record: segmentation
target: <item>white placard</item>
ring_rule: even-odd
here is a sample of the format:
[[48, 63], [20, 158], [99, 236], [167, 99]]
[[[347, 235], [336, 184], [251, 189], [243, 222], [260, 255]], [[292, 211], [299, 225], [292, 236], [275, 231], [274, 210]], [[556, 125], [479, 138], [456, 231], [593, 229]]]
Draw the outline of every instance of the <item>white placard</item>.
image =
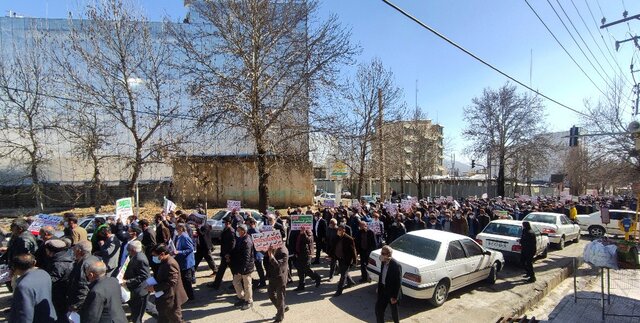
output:
[[266, 251], [272, 246], [275, 248], [281, 247], [283, 245], [283, 241], [281, 235], [279, 231], [269, 231], [267, 232], [255, 233], [251, 235], [252, 237], [254, 247], [256, 251]]
[[35, 216], [33, 221], [29, 227], [28, 230], [32, 232], [39, 232], [42, 227], [47, 226], [51, 226], [55, 228], [59, 225], [63, 218], [59, 216], [50, 215], [46, 214], [39, 214]]
[[122, 198], [117, 200], [116, 203], [116, 217], [122, 221], [124, 224], [128, 217], [134, 214], [133, 211], [133, 199], [130, 197], [126, 198]]
[[238, 212], [241, 208], [241, 201], [233, 200], [227, 200], [227, 210], [232, 211], [237, 210]]

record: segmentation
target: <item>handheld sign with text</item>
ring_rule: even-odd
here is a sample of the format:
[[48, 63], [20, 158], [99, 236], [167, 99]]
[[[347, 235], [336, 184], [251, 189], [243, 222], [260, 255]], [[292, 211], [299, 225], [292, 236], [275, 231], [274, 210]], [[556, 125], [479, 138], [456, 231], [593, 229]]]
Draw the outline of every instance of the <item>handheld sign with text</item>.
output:
[[266, 232], [273, 231], [273, 226], [271, 225], [263, 225], [260, 229], [261, 232]]
[[46, 214], [39, 214], [35, 216], [34, 220], [31, 224], [28, 229], [31, 232], [39, 232], [42, 227], [47, 226], [51, 226], [55, 228], [59, 225], [63, 218], [59, 216], [50, 215]]
[[233, 200], [227, 200], [227, 210], [232, 211], [241, 209], [241, 201]]
[[134, 214], [133, 211], [133, 199], [130, 197], [126, 198], [122, 198], [117, 200], [116, 203], [116, 216], [123, 222], [125, 222], [127, 218], [128, 217]]
[[372, 222], [367, 222], [368, 229], [372, 231], [375, 235], [380, 235], [381, 233], [381, 227], [382, 223], [378, 221], [370, 221]]
[[411, 212], [412, 210], [412, 200], [404, 199], [402, 199], [401, 202], [401, 209], [406, 212]]
[[331, 208], [334, 207], [335, 207], [335, 200], [333, 200], [327, 199], [322, 202], [322, 206]]
[[291, 220], [291, 230], [301, 230], [312, 229], [313, 219], [312, 220], [312, 215], [292, 215], [290, 216]]
[[267, 251], [271, 247], [277, 248], [283, 246], [283, 241], [281, 235], [279, 231], [266, 231], [268, 232], [255, 233], [251, 235], [252, 237], [254, 247], [256, 251]]
[[166, 213], [164, 214], [168, 214], [176, 210], [177, 207], [175, 203], [170, 200], [165, 198], [164, 200], [163, 211]]

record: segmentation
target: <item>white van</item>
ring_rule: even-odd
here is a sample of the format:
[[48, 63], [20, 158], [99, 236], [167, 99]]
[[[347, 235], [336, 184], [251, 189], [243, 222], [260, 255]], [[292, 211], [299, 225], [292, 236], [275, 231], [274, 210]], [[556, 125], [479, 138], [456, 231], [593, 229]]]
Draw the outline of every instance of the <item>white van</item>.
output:
[[[591, 236], [596, 237], [601, 237], [606, 234], [615, 235], [624, 235], [624, 231], [620, 229], [619, 221], [628, 216], [635, 222], [636, 212], [629, 210], [609, 210], [609, 223], [603, 223], [603, 220], [601, 216], [601, 210], [587, 215], [578, 215], [577, 220], [581, 230], [588, 231]], [[636, 229], [638, 228], [638, 224], [636, 222]], [[632, 227], [631, 231], [633, 231]]]

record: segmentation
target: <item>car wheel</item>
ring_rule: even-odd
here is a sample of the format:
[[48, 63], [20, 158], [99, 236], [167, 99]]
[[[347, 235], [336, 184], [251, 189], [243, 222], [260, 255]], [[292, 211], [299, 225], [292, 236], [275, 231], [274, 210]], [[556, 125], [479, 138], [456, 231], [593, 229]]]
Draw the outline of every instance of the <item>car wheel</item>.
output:
[[565, 236], [562, 236], [558, 244], [557, 245], [557, 246], [559, 250], [563, 250], [565, 247]]
[[545, 258], [547, 258], [548, 254], [548, 245], [541, 254], [540, 257], [544, 259]]
[[603, 227], [599, 226], [593, 226], [588, 228], [589, 233], [592, 237], [599, 238], [605, 235], [605, 230]]
[[434, 293], [431, 299], [430, 298], [430, 302], [433, 306], [438, 307], [442, 305], [446, 300], [448, 296], [449, 287], [449, 283], [445, 280], [441, 280], [437, 285], [434, 291]]
[[495, 284], [495, 283], [497, 280], [498, 265], [496, 261], [492, 266], [491, 270], [487, 279], [487, 281], [491, 284]]

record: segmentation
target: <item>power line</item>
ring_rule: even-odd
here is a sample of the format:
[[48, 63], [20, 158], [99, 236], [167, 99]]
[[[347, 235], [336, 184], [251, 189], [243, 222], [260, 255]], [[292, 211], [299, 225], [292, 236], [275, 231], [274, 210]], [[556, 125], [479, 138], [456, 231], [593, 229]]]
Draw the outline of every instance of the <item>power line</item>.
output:
[[[610, 49], [606, 42], [597, 22], [594, 15], [592, 10], [589, 5], [587, 0], [584, 0], [596, 28], [601, 37], [601, 39], [613, 61], [614, 61], [623, 75], [625, 75], [618, 61], [613, 54]], [[609, 36], [611, 37], [610, 33]]]
[[524, 0], [525, 2], [535, 15], [538, 19], [544, 26], [551, 35], [561, 47], [574, 63], [591, 82], [598, 91], [604, 96], [606, 95], [597, 85], [593, 80], [580, 65], [573, 57], [565, 47], [547, 25], [534, 8], [529, 4], [528, 0]]
[[[609, 82], [615, 83], [607, 73], [591, 50], [590, 48], [580, 33], [567, 13], [561, 4], [559, 0], [555, 0], [578, 36], [582, 41], [582, 42], [595, 61], [602, 71], [604, 75], [606, 75]], [[558, 13], [549, 0], [547, 1], [560, 20], [567, 31], [585, 57], [589, 62], [596, 72], [602, 77], [591, 61], [587, 56], [576, 40], [571, 33], [564, 22], [560, 17]], [[604, 81], [607, 83], [607, 80]]]
[[[613, 70], [615, 70], [615, 68], [609, 59], [604, 52], [593, 34], [589, 28], [587, 24], [575, 3], [574, 0], [570, 0], [579, 17], [591, 37], [591, 38], [595, 44], [609, 66]], [[616, 64], [616, 65], [620, 71], [620, 75], [624, 78], [626, 82], [630, 83], [631, 82], [625, 72], [623, 72], [620, 66]], [[618, 74], [614, 72], [616, 75]]]
[[[44, 97], [48, 97], [54, 99], [72, 102], [101, 107], [104, 107], [104, 105], [99, 104], [79, 99], [65, 97], [58, 95], [49, 94], [45, 92], [35, 92], [28, 90], [11, 87], [7, 86], [3, 86], [7, 91], [9, 90], [19, 92], [35, 95], [39, 95]], [[165, 117], [193, 121], [198, 121], [198, 118], [192, 116], [181, 114], [168, 114], [156, 113], [144, 111], [136, 110], [136, 113]]]
[[430, 27], [399, 7], [387, 0], [381, 0], [402, 14], [437, 36], [465, 53], [480, 62], [486, 66], [534, 93], [558, 105], [576, 113], [589, 118], [590, 116], [576, 109], [570, 107], [554, 99], [553, 99], [534, 89], [504, 72], [477, 56], [448, 38], [434, 29]]

